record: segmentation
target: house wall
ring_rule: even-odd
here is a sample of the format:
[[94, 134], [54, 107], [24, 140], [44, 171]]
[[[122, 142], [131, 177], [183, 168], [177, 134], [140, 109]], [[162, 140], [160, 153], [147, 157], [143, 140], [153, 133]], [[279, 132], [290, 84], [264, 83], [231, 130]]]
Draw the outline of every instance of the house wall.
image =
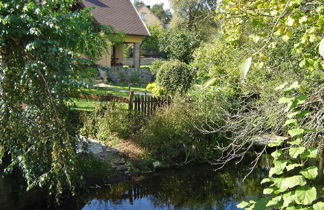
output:
[[117, 63], [123, 63], [124, 58], [123, 57], [123, 48], [124, 44], [117, 44], [116, 47], [116, 58], [118, 58]]
[[[112, 47], [109, 47], [108, 52], [104, 52], [101, 58], [97, 61], [97, 65], [99, 65], [105, 67], [111, 67], [112, 58], [111, 60], [112, 54]], [[134, 43], [141, 44], [145, 37], [145, 36], [127, 35], [126, 35], [124, 39], [124, 42], [127, 43]], [[116, 58], [118, 58], [118, 63], [122, 63], [124, 62], [123, 53], [124, 44], [123, 43], [121, 44], [117, 44], [116, 47]]]
[[163, 24], [161, 20], [146, 6], [143, 6], [137, 9], [140, 16], [144, 22], [147, 26], [159, 25], [163, 26]]
[[127, 35], [124, 40], [124, 42], [129, 43], [140, 43], [144, 40], [145, 36], [128, 35]]

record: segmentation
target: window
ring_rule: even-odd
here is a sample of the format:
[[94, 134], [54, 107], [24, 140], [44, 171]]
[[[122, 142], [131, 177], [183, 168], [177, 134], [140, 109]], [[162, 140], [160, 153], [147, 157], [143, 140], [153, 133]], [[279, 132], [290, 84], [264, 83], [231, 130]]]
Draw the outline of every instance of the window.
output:
[[146, 14], [145, 13], [141, 13], [140, 16], [142, 20], [145, 20]]

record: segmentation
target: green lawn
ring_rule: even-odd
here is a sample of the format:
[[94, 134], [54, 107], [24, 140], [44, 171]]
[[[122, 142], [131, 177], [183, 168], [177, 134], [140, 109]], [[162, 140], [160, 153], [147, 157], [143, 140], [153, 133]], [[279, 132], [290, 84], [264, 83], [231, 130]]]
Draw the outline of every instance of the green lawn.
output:
[[[127, 97], [129, 96], [129, 92], [122, 92], [110, 89], [96, 87], [98, 88], [86, 89], [87, 88], [80, 89], [80, 93], [86, 94], [89, 95], [93, 94], [103, 96], [110, 94], [114, 96], [123, 97]], [[94, 111], [95, 106], [100, 103], [98, 100], [85, 99], [73, 98], [72, 100], [73, 104], [73, 108], [72, 109], [83, 111]], [[145, 88], [138, 86], [131, 86], [131, 90], [142, 92], [145, 92], [146, 90]], [[111, 85], [111, 87], [120, 89], [129, 91], [129, 86], [115, 85]], [[125, 108], [126, 109], [128, 108], [128, 104], [124, 103], [118, 103], [121, 108]]]

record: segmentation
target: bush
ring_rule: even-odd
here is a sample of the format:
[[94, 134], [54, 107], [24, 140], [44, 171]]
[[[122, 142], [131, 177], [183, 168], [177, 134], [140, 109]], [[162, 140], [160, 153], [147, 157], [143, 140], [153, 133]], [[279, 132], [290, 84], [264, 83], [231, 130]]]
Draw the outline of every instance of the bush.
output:
[[179, 61], [175, 60], [171, 60], [173, 61], [166, 62], [161, 66], [157, 75], [157, 83], [162, 87], [165, 89], [166, 93], [173, 95], [177, 93], [183, 94], [187, 92], [191, 86], [194, 80], [195, 76], [193, 69], [188, 65]]
[[115, 174], [114, 169], [113, 169], [111, 164], [106, 161], [102, 160], [101, 159], [90, 154], [79, 154], [77, 158], [78, 168], [79, 172], [83, 175], [86, 180], [86, 181], [97, 180], [104, 180], [109, 178]]
[[130, 112], [124, 109], [118, 108], [115, 103], [103, 103], [96, 107], [94, 113], [90, 116], [86, 117], [84, 124], [84, 126], [81, 130], [81, 134], [95, 138], [104, 141], [108, 139], [112, 136], [116, 136], [120, 138], [126, 139], [133, 135], [140, 129], [144, 122], [143, 118], [135, 112]]
[[161, 87], [156, 83], [151, 83], [147, 85], [146, 90], [151, 93], [155, 96], [159, 96], [157, 97], [165, 95], [164, 92], [165, 92], [163, 88]]
[[150, 67], [151, 72], [155, 75], [157, 75], [157, 72], [158, 74], [160, 67], [167, 61], [161, 60], [157, 60], [155, 61], [154, 61]]
[[[226, 139], [224, 137], [225, 133], [219, 132], [204, 134], [201, 131], [205, 124], [205, 122], [211, 121], [211, 120], [220, 126], [224, 124], [223, 108], [227, 108], [225, 103], [220, 100], [215, 100], [211, 98], [200, 103], [199, 101], [191, 103], [176, 100], [172, 105], [161, 110], [154, 115], [141, 130], [141, 136], [139, 136], [138, 140], [152, 156], [152, 159], [160, 161], [164, 164], [171, 165], [175, 163], [178, 164], [187, 164], [192, 162], [203, 161], [215, 158], [219, 152], [214, 149], [214, 146], [218, 143], [226, 143]], [[209, 109], [212, 104], [215, 109], [213, 110]]]
[[191, 31], [192, 32], [181, 30], [183, 31], [175, 30], [170, 30], [160, 35], [159, 39], [161, 51], [166, 53], [168, 58], [172, 59], [176, 59], [188, 64], [189, 63], [193, 60], [193, 53], [195, 49], [199, 47], [201, 40], [200, 36]]

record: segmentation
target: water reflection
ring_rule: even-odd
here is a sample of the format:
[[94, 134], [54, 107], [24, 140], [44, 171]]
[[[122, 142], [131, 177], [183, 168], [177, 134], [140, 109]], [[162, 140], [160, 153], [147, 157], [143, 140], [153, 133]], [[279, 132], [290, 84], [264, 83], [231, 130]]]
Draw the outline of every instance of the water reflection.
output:
[[75, 201], [73, 209], [93, 210], [98, 209], [138, 209], [142, 210], [149, 209], [236, 209], [236, 205], [241, 201], [255, 198], [262, 194], [262, 189], [259, 183], [262, 177], [266, 176], [266, 171], [261, 168], [257, 170], [242, 184], [242, 180], [248, 171], [248, 167], [230, 167], [216, 173], [213, 168], [209, 166], [197, 166], [184, 169], [176, 169], [160, 172], [147, 177], [143, 177], [130, 181], [112, 185], [89, 194], [86, 196]]
[[[186, 168], [161, 171], [157, 173], [146, 176], [138, 177], [131, 180], [105, 186], [99, 189], [93, 189], [88, 193], [74, 199], [63, 202], [62, 206], [56, 209], [83, 210], [129, 209], [134, 210], [169, 209], [236, 209], [236, 205], [243, 200], [249, 200], [258, 197], [262, 194], [262, 189], [259, 183], [262, 178], [266, 176], [267, 172], [266, 168], [258, 167], [244, 183], [242, 181], [244, 177], [249, 171], [249, 166], [248, 162], [239, 166], [231, 165], [219, 171], [215, 171], [210, 165], [194, 166]], [[0, 209], [30, 209], [55, 209], [52, 207], [42, 199], [34, 199], [40, 197], [33, 194], [27, 194], [17, 193], [19, 186], [12, 184], [10, 186], [8, 180], [0, 179]]]

